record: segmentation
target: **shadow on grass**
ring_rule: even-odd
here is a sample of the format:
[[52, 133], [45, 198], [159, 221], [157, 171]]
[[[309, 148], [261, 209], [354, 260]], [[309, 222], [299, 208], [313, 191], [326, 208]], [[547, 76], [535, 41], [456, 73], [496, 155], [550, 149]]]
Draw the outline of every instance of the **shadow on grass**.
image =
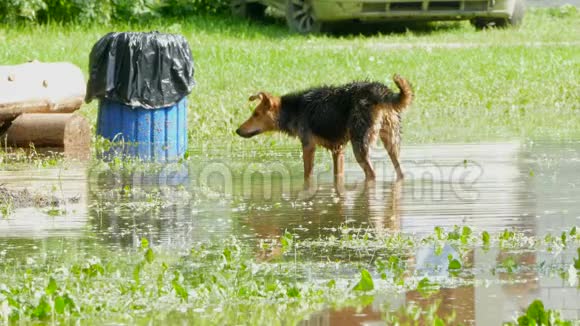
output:
[[427, 35], [436, 32], [444, 32], [453, 31], [461, 28], [461, 21], [441, 22], [411, 21], [400, 21], [398, 22], [364, 23], [354, 22], [343, 23], [335, 27], [332, 35], [339, 36], [355, 36], [359, 35], [364, 36], [371, 36], [395, 34], [404, 34], [409, 32], [421, 35]]
[[[299, 34], [291, 32], [287, 26], [284, 18], [279, 16], [267, 16], [259, 20], [251, 20], [233, 17], [229, 15], [191, 15], [164, 19], [156, 18], [147, 20], [117, 21], [110, 24], [84, 24], [49, 22], [50, 23], [31, 24], [23, 23], [10, 25], [0, 24], [0, 30], [32, 33], [37, 32], [48, 32], [54, 30], [61, 32], [82, 31], [91, 31], [96, 28], [105, 32], [116, 31], [120, 32], [125, 31], [145, 32], [154, 31], [184, 34], [217, 34], [228, 37], [245, 39], [264, 38], [282, 39], [292, 37], [300, 37]], [[370, 37], [379, 35], [404, 34], [409, 32], [420, 35], [457, 30], [461, 27], [461, 22], [407, 22], [373, 23], [342, 22], [332, 25], [332, 32], [324, 35], [328, 37], [355, 37], [359, 36]]]
[[[232, 36], [240, 35], [246, 37], [259, 37], [284, 38], [300, 35], [290, 31], [287, 26], [285, 20], [281, 17], [267, 16], [259, 20], [251, 20], [233, 17], [232, 16], [194, 16], [180, 20], [187, 25], [193, 24], [196, 30], [202, 30], [208, 33], [230, 34]], [[344, 22], [333, 24], [331, 33], [326, 33], [325, 36], [334, 37], [342, 37], [363, 36], [370, 37], [379, 35], [400, 34], [404, 34], [409, 32], [420, 35], [427, 35], [433, 33], [453, 31], [461, 28], [462, 24], [460, 21], [440, 22], [406, 21], [399, 22], [364, 23], [358, 22]]]

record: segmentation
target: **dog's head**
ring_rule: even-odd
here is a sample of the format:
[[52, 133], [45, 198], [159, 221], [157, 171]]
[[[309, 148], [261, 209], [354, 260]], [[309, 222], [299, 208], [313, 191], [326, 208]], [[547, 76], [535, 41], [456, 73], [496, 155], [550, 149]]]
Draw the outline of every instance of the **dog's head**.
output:
[[255, 108], [251, 117], [242, 124], [236, 131], [237, 134], [245, 138], [249, 138], [264, 132], [273, 131], [278, 129], [278, 117], [280, 105], [280, 97], [275, 97], [263, 91], [249, 97], [249, 101], [254, 101], [259, 99], [260, 103]]

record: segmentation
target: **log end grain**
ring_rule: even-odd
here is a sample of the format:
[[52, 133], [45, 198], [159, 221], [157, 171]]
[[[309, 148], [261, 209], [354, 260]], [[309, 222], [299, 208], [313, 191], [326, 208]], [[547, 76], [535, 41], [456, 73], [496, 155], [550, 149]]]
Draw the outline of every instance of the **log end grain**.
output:
[[47, 147], [59, 149], [64, 152], [65, 157], [78, 158], [88, 157], [90, 152], [90, 145], [91, 137], [90, 126], [88, 120], [79, 114], [73, 113], [27, 113], [19, 116], [12, 123], [6, 134], [8, 144], [20, 147], [29, 147], [33, 146], [37, 148]]

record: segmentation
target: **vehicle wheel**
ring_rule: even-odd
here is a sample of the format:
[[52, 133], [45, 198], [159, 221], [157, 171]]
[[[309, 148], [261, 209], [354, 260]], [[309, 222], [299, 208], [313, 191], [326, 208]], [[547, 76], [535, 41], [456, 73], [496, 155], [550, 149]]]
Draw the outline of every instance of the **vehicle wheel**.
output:
[[231, 0], [230, 5], [231, 11], [234, 16], [242, 18], [259, 19], [264, 19], [266, 6], [256, 2], [249, 2], [246, 0]]
[[525, 4], [524, 0], [516, 0], [513, 11], [511, 17], [504, 19], [495, 19], [475, 18], [470, 22], [478, 29], [482, 29], [490, 27], [496, 27], [500, 28], [513, 27], [519, 26], [523, 20], [525, 13]]
[[524, 0], [516, 0], [513, 12], [512, 11], [512, 16], [506, 20], [505, 19], [506, 26], [518, 26], [522, 23], [525, 13], [525, 4]]
[[287, 6], [286, 17], [287, 23], [291, 31], [303, 34], [329, 32], [328, 28], [329, 26], [317, 20], [312, 5], [313, 0], [288, 0]]

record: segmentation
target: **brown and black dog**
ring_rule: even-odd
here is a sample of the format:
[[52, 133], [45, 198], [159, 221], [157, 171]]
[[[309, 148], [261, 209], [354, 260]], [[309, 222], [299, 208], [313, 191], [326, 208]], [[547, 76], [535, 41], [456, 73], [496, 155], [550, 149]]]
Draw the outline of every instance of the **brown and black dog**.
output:
[[376, 82], [355, 82], [340, 86], [326, 86], [288, 94], [278, 97], [262, 91], [250, 97], [249, 101], [260, 100], [251, 117], [236, 130], [237, 135], [248, 138], [269, 131], [279, 131], [300, 139], [303, 148], [304, 178], [308, 181], [312, 173], [315, 150], [318, 144], [332, 151], [335, 177], [343, 176], [344, 170], [344, 147], [350, 140], [357, 161], [364, 171], [367, 180], [375, 180], [375, 173], [370, 160], [370, 147], [379, 135], [391, 159], [399, 179], [403, 178], [399, 160], [401, 132], [401, 112], [411, 103], [413, 95], [409, 83], [396, 74], [393, 79], [401, 93], [396, 94], [384, 84]]

